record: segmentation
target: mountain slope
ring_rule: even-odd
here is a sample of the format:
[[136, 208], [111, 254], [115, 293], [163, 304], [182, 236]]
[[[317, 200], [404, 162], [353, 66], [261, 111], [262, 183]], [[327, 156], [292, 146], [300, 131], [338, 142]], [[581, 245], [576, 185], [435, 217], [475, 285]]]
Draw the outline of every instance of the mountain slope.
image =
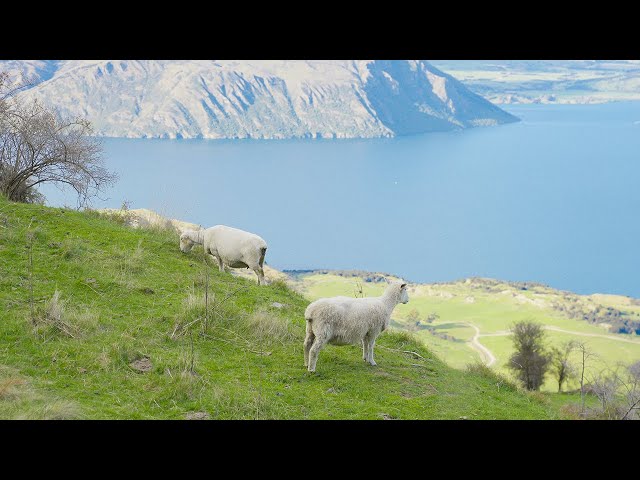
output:
[[39, 98], [65, 114], [85, 116], [91, 120], [100, 135], [122, 137], [199, 138], [349, 138], [389, 136], [464, 128], [468, 127], [513, 122], [516, 118], [470, 91], [458, 81], [424, 61], [111, 61], [50, 61], [37, 65], [32, 62], [0, 62], [0, 67], [17, 77], [32, 73], [37, 85], [21, 94], [27, 98]]
[[[302, 364], [303, 312], [308, 302], [279, 282], [265, 287], [203, 265], [201, 249], [187, 255], [179, 251], [175, 232], [128, 228], [118, 221], [94, 213], [10, 203], [0, 198], [0, 305], [0, 339], [0, 418], [323, 418], [327, 419], [438, 418], [557, 418], [559, 412], [540, 397], [523, 394], [483, 369], [467, 372], [451, 369], [405, 333], [384, 332], [376, 348], [377, 368], [364, 364], [358, 346], [340, 347], [328, 346], [321, 354], [316, 375], [307, 373]], [[203, 299], [207, 270], [210, 276], [208, 320], [205, 328]], [[61, 293], [58, 302], [51, 301], [56, 290]]]

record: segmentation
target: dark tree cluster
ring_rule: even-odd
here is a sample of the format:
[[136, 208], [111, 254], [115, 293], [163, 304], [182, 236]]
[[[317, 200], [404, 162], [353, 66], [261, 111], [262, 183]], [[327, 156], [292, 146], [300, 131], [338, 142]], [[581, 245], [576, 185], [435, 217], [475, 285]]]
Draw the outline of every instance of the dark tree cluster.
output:
[[523, 321], [515, 324], [512, 329], [515, 351], [510, 358], [508, 366], [514, 371], [519, 379], [527, 390], [539, 390], [543, 383], [550, 361], [550, 356], [546, 353], [544, 345], [544, 331], [542, 325], [534, 322], [527, 321]]

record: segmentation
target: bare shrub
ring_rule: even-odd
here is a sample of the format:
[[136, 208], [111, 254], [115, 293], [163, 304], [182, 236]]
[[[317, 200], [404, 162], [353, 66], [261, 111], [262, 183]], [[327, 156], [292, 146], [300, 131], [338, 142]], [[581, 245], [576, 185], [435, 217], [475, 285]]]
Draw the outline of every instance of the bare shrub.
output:
[[93, 197], [99, 194], [103, 189], [116, 181], [117, 176], [105, 168], [102, 156], [102, 142], [96, 137], [92, 136], [93, 132], [90, 122], [81, 118], [65, 118], [37, 101], [25, 102], [14, 96], [6, 74], [0, 73], [0, 192], [12, 201], [41, 203], [45, 199], [36, 189], [40, 184], [49, 183], [71, 187], [77, 193], [79, 205], [85, 205]]
[[569, 360], [571, 353], [578, 347], [574, 341], [564, 342], [560, 347], [553, 347], [551, 350], [551, 370], [558, 382], [558, 393], [562, 392], [562, 387], [565, 382], [577, 375], [577, 370]]

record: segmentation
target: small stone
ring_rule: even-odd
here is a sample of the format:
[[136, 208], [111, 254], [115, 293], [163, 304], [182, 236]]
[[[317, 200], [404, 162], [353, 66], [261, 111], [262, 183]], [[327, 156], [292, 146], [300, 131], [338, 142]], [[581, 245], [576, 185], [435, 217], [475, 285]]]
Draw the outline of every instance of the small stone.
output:
[[466, 416], [462, 416], [458, 418], [462, 420], [466, 420], [469, 418]]
[[210, 415], [206, 412], [188, 412], [185, 416], [186, 421], [187, 420], [203, 420], [210, 419]]
[[394, 420], [394, 418], [392, 416], [385, 413], [383, 413], [382, 416], [383, 420]]
[[325, 392], [330, 393], [337, 393], [335, 389], [332, 387], [326, 390], [328, 391]]
[[283, 393], [279, 392], [276, 392], [276, 396], [283, 396]]

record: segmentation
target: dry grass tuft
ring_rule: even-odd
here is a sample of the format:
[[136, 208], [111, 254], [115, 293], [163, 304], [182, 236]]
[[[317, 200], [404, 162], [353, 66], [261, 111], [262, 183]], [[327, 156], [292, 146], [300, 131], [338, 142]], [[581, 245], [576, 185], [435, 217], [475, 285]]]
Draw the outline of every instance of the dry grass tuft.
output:
[[7, 379], [0, 380], [0, 400], [10, 399], [18, 394], [15, 387], [27, 384], [24, 380], [16, 378], [9, 378]]
[[89, 332], [95, 330], [98, 324], [98, 315], [88, 309], [81, 311], [68, 311], [67, 302], [61, 299], [61, 294], [57, 289], [51, 298], [43, 307], [39, 308], [33, 320], [33, 327], [36, 335], [46, 340], [50, 337], [61, 336], [73, 338], [80, 338]]
[[284, 343], [293, 339], [296, 337], [292, 329], [289, 321], [270, 312], [264, 309], [259, 309], [254, 312], [244, 320], [244, 325], [248, 336], [261, 343], [271, 344], [274, 343]]

